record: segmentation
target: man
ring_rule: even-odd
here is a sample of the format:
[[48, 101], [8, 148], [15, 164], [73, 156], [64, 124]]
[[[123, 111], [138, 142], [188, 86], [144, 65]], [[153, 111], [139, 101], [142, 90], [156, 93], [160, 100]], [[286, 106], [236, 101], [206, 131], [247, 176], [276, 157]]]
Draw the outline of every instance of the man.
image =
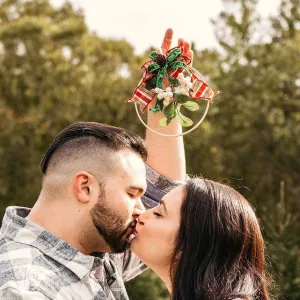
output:
[[[64, 129], [55, 139], [43, 158], [41, 165], [43, 176], [42, 188], [38, 199], [33, 208], [9, 207], [6, 212], [0, 234], [0, 299], [19, 299], [128, 299], [123, 281], [129, 280], [144, 270], [145, 266], [129, 251], [125, 252], [139, 213], [144, 209], [141, 198], [146, 189], [146, 180], [145, 161], [147, 157], [147, 151], [143, 140], [135, 134], [123, 129], [97, 123], [84, 122], [74, 124]], [[149, 204], [150, 198], [144, 200]], [[107, 254], [113, 252], [122, 254]]]

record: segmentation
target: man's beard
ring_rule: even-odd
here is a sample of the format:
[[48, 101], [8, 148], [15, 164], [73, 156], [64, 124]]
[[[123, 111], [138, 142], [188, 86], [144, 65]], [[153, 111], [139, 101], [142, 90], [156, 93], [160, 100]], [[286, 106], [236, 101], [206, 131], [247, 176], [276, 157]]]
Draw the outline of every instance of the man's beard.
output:
[[115, 211], [108, 207], [106, 202], [105, 195], [102, 195], [97, 204], [96, 203], [90, 212], [93, 222], [99, 233], [110, 247], [112, 252], [116, 253], [120, 253], [125, 251], [129, 244], [128, 239], [130, 234], [126, 234], [129, 227], [135, 226], [135, 220], [126, 226], [126, 220], [123, 220]]

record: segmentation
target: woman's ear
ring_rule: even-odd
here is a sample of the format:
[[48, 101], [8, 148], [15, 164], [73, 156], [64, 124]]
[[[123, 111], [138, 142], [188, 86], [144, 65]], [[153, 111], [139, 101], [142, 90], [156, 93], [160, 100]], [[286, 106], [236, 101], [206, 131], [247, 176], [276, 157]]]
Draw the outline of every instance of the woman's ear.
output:
[[175, 259], [175, 263], [177, 263], [180, 259], [182, 255], [182, 250], [181, 250], [176, 254]]
[[83, 203], [87, 203], [91, 201], [93, 197], [95, 190], [94, 192], [95, 186], [95, 178], [90, 173], [83, 171], [81, 171], [76, 173], [73, 179], [72, 185], [73, 191], [75, 195], [78, 200], [79, 201]]

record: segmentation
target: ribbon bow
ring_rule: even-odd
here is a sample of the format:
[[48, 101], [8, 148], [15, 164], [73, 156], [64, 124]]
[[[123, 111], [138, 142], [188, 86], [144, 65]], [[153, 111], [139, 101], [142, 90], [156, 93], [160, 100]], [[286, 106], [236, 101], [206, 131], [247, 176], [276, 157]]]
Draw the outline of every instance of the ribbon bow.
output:
[[[174, 48], [167, 52], [166, 56], [165, 56], [154, 51], [150, 53], [149, 57], [153, 60], [149, 61], [141, 68], [145, 70], [145, 76], [143, 81], [148, 82], [151, 78], [153, 83], [155, 83], [154, 87], [163, 88], [163, 82], [168, 70], [173, 71], [180, 69], [184, 69], [188, 71], [187, 63], [188, 65], [191, 61], [186, 57], [182, 57], [181, 52], [182, 52], [181, 48]], [[181, 57], [184, 60], [180, 60]]]

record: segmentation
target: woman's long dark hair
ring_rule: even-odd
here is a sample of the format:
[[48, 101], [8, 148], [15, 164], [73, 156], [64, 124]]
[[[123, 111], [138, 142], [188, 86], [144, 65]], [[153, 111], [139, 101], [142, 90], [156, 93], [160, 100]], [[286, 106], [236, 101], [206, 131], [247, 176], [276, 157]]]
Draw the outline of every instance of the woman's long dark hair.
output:
[[266, 300], [270, 299], [268, 293], [264, 270], [265, 259], [264, 252], [264, 244], [258, 221], [252, 208], [245, 198], [231, 187], [205, 179], [196, 178], [188, 180], [186, 196], [181, 208], [181, 222], [172, 257], [170, 273], [172, 281], [172, 300], [222, 300], [245, 299]]

